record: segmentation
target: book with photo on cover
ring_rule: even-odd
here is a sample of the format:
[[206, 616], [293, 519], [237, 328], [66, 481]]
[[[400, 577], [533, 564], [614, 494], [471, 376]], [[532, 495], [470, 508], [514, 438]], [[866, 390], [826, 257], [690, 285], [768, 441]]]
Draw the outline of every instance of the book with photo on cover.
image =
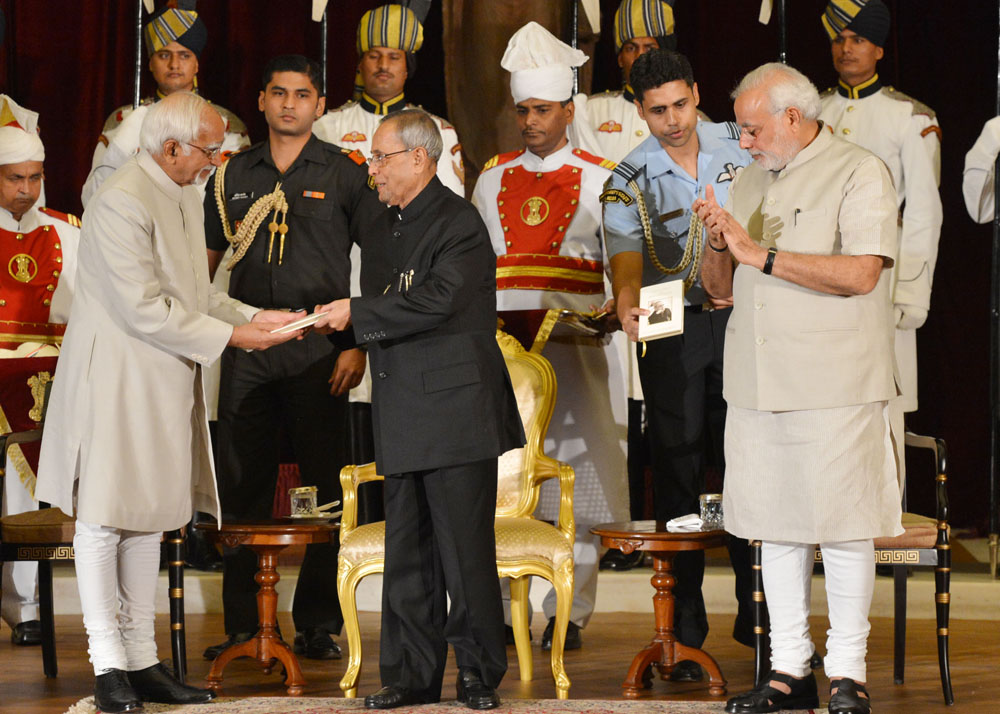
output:
[[667, 282], [640, 288], [639, 307], [650, 311], [650, 315], [640, 315], [638, 337], [640, 341], [648, 341], [681, 334], [684, 328], [684, 315], [683, 280], [672, 280]]

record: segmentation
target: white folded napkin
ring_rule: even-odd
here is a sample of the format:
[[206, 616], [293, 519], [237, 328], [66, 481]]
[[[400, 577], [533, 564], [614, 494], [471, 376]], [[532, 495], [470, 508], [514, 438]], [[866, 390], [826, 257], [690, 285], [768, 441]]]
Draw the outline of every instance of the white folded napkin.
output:
[[702, 530], [703, 522], [698, 513], [690, 514], [675, 518], [667, 522], [666, 527], [669, 532], [692, 532]]

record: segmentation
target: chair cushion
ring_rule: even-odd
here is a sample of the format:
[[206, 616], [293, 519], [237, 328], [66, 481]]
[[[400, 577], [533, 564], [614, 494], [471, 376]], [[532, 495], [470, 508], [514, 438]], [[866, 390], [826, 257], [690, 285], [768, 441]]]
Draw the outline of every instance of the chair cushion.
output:
[[495, 520], [497, 562], [521, 560], [538, 560], [548, 563], [555, 569], [567, 558], [571, 558], [573, 554], [572, 546], [555, 527], [547, 523], [530, 518], [520, 518], [500, 517]]
[[[557, 568], [565, 559], [573, 556], [572, 547], [555, 527], [547, 523], [528, 518], [497, 518], [495, 522], [497, 561], [539, 560]], [[340, 559], [353, 567], [370, 560], [376, 560], [384, 557], [385, 522], [381, 521], [361, 526], [347, 535], [341, 543]]]
[[46, 508], [7, 516], [0, 518], [0, 539], [5, 543], [33, 543], [66, 544], [72, 543], [75, 530], [75, 518], [67, 515], [57, 508]]
[[902, 517], [902, 523], [905, 533], [892, 537], [875, 538], [874, 545], [875, 549], [910, 549], [935, 548], [938, 530], [936, 520], [928, 517], [910, 513], [904, 513]]
[[340, 560], [354, 567], [366, 561], [384, 558], [385, 522], [380, 521], [374, 523], [363, 525], [351, 532], [342, 540], [339, 553]]

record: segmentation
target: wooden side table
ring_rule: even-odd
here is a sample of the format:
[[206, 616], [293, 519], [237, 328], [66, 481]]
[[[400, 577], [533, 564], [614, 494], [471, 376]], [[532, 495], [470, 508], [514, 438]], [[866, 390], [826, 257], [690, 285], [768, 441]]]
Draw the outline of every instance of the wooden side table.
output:
[[674, 634], [674, 598], [672, 591], [676, 580], [672, 572], [673, 559], [678, 552], [704, 550], [724, 544], [727, 537], [726, 531], [718, 530], [678, 533], [668, 532], [664, 522], [651, 520], [601, 524], [593, 527], [589, 530], [600, 537], [604, 546], [618, 549], [627, 555], [637, 550], [649, 552], [653, 558], [654, 572], [651, 582], [655, 591], [654, 598], [655, 634], [651, 643], [636, 655], [632, 662], [622, 686], [624, 698], [638, 698], [641, 689], [649, 689], [652, 684], [652, 667], [656, 666], [662, 679], [667, 678], [678, 662], [692, 659], [706, 670], [710, 678], [709, 693], [718, 697], [726, 693], [726, 682], [716, 661], [705, 650], [688, 647], [677, 641]]
[[284, 665], [286, 672], [285, 682], [289, 696], [300, 696], [306, 682], [296, 657], [289, 645], [281, 639], [277, 632], [277, 595], [275, 587], [280, 578], [276, 569], [278, 553], [288, 546], [330, 542], [339, 528], [339, 524], [322, 521], [299, 522], [283, 521], [235, 522], [223, 523], [218, 530], [213, 523], [202, 523], [194, 526], [205, 531], [213, 539], [228, 547], [247, 546], [257, 554], [259, 567], [255, 580], [260, 586], [257, 596], [259, 630], [252, 639], [225, 649], [214, 661], [206, 679], [210, 689], [217, 691], [221, 688], [223, 670], [229, 662], [236, 658], [246, 656], [254, 658], [266, 674], [270, 674], [275, 658]]

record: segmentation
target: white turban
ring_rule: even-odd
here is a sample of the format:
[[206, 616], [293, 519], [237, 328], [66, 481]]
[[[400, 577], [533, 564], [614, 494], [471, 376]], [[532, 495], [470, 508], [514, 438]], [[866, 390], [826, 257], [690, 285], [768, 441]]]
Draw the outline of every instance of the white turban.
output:
[[35, 132], [27, 132], [17, 127], [11, 126], [2, 126], [0, 130], [0, 165], [18, 164], [27, 161], [44, 161], [45, 156], [43, 143]]
[[541, 25], [532, 21], [521, 28], [511, 37], [500, 65], [511, 73], [511, 91], [515, 104], [531, 98], [549, 101], [564, 101], [571, 98], [573, 90], [573, 68], [583, 65], [589, 58], [586, 54], [560, 41]]

